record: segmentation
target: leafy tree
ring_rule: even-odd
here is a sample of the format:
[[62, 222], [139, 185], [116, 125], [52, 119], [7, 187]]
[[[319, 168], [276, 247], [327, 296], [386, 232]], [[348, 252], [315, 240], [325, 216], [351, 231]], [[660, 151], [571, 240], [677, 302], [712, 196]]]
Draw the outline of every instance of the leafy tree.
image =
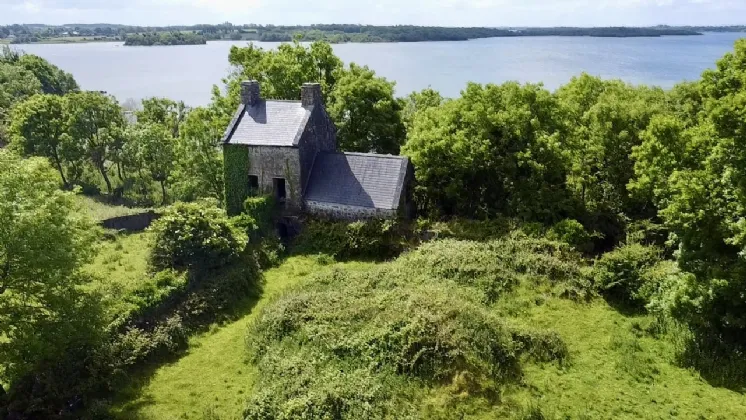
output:
[[89, 298], [77, 287], [88, 280], [79, 269], [92, 255], [94, 229], [91, 222], [75, 204], [72, 194], [58, 190], [58, 182], [54, 171], [45, 160], [40, 158], [22, 159], [7, 151], [0, 150], [0, 257], [0, 338], [0, 377], [11, 384], [39, 364], [56, 360], [69, 345], [83, 345], [94, 336], [97, 324], [97, 313]]
[[320, 83], [325, 97], [333, 90], [337, 80], [337, 71], [342, 68], [342, 62], [334, 53], [330, 44], [323, 42], [316, 42], [307, 47], [297, 41], [280, 45], [276, 50], [265, 50], [252, 44], [244, 48], [232, 47], [229, 56], [229, 63], [235, 67], [234, 75], [227, 81], [233, 96], [238, 97], [238, 87], [240, 80], [258, 80], [261, 84], [264, 96], [268, 98], [292, 100], [300, 98], [300, 87], [303, 83], [312, 82]]
[[406, 130], [401, 119], [401, 105], [394, 97], [394, 83], [375, 76], [375, 73], [366, 66], [358, 66], [353, 63], [348, 70], [340, 71], [335, 87], [330, 96], [328, 108], [330, 116], [335, 122], [338, 128], [337, 135], [339, 146], [342, 150], [350, 151], [398, 154], [400, 148], [406, 135]]
[[123, 137], [124, 121], [119, 104], [113, 97], [94, 92], [82, 92], [69, 95], [68, 101], [69, 105], [69, 133], [73, 140], [82, 143], [90, 161], [103, 178], [109, 194], [112, 194], [112, 184], [108, 172], [110, 163], [118, 161], [123, 144]]
[[10, 131], [14, 141], [25, 155], [43, 156], [49, 158], [59, 173], [64, 185], [69, 185], [65, 174], [68, 161], [75, 160], [77, 156], [73, 153], [65, 153], [71, 151], [71, 147], [65, 143], [70, 141], [70, 137], [66, 135], [67, 121], [67, 101], [63, 97], [51, 95], [36, 95], [18, 105], [13, 111]]
[[33, 74], [40, 81], [43, 92], [47, 94], [62, 95], [69, 93], [79, 91], [78, 85], [71, 74], [65, 72], [39, 56], [29, 54], [25, 54], [20, 56], [17, 64]]
[[175, 153], [175, 142], [169, 129], [159, 124], [149, 123], [138, 123], [134, 128], [129, 139], [135, 152], [135, 158], [138, 163], [136, 167], [141, 167], [147, 170], [152, 179], [160, 184], [162, 195], [162, 201], [165, 205], [167, 201], [166, 183], [169, 179], [172, 173], [174, 167]]
[[225, 129], [231, 118], [230, 114], [223, 112], [223, 107], [213, 105], [207, 108], [196, 108], [189, 113], [181, 127], [179, 136], [176, 140], [174, 153], [176, 158], [175, 165], [171, 178], [178, 198], [185, 200], [193, 200], [197, 198], [216, 198], [222, 202], [224, 189], [223, 176], [222, 156], [219, 142]]
[[41, 84], [37, 78], [30, 72], [19, 66], [5, 62], [0, 61], [0, 146], [8, 142], [6, 131], [6, 126], [10, 117], [10, 111], [13, 105], [41, 92]]
[[185, 119], [188, 113], [188, 109], [183, 101], [176, 102], [165, 98], [157, 98], [153, 97], [142, 101], [142, 109], [137, 110], [135, 114], [139, 123], [153, 123], [162, 125], [168, 128], [174, 138], [179, 136], [179, 127]]
[[403, 100], [402, 113], [402, 119], [408, 129], [411, 128], [415, 115], [419, 112], [429, 108], [440, 106], [444, 101], [444, 99], [439, 92], [430, 88], [428, 88], [418, 92], [413, 92]]
[[634, 162], [631, 156], [633, 148], [641, 144], [641, 133], [646, 129], [651, 118], [667, 109], [665, 93], [658, 88], [633, 87], [620, 81], [606, 81], [584, 74], [558, 90], [556, 96], [562, 105], [565, 128], [568, 132], [567, 149], [571, 164], [568, 184], [584, 207], [592, 213], [609, 215], [648, 216], [655, 213], [651, 203], [633, 201], [626, 187], [634, 176]]
[[540, 85], [508, 83], [499, 86], [469, 84], [461, 98], [447, 102], [439, 107], [427, 109], [417, 114], [402, 152], [411, 158], [417, 170], [419, 204], [428, 213], [474, 217], [487, 217], [499, 214], [541, 221], [562, 220], [568, 204], [565, 182], [566, 176], [558, 118], [559, 106], [554, 97]]

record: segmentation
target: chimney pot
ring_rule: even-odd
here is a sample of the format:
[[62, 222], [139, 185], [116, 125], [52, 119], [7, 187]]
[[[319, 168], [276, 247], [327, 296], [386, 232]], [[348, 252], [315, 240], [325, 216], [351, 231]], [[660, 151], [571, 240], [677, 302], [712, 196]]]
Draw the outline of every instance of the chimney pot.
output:
[[301, 94], [301, 101], [303, 107], [309, 107], [314, 106], [321, 103], [322, 101], [321, 85], [317, 83], [306, 83], [302, 85]]
[[255, 106], [261, 99], [261, 95], [260, 86], [259, 81], [253, 80], [251, 81], [245, 81], [241, 83], [241, 103], [242, 103], [248, 106]]

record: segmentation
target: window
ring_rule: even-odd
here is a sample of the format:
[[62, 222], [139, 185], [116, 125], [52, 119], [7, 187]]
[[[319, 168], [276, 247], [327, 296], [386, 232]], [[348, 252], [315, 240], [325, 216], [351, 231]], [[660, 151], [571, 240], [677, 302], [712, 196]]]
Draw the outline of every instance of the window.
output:
[[259, 190], [259, 183], [258, 176], [253, 175], [249, 175], [248, 184], [249, 182], [249, 194], [252, 196], [258, 195], [260, 191]]
[[274, 178], [273, 180], [274, 194], [276, 199], [281, 203], [285, 202], [286, 196], [286, 180], [282, 178]]

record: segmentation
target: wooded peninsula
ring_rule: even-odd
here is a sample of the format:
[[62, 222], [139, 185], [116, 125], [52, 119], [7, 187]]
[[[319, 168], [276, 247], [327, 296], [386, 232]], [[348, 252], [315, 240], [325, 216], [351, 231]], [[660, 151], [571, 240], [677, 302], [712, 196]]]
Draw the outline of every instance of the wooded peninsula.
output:
[[667, 26], [645, 27], [597, 27], [593, 28], [563, 27], [530, 28], [522, 27], [489, 28], [485, 27], [436, 27], [403, 25], [391, 26], [381, 26], [346, 24], [321, 24], [306, 26], [283, 26], [250, 24], [238, 25], [227, 22], [215, 25], [147, 27], [112, 24], [69, 24], [57, 26], [37, 24], [19, 24], [0, 26], [0, 43], [24, 44], [35, 43], [122, 42], [126, 45], [174, 45], [203, 44], [207, 41], [216, 40], [287, 42], [297, 38], [307, 42], [322, 41], [333, 43], [366, 43], [444, 41], [464, 41], [472, 39], [499, 37], [548, 36], [633, 37], [688, 36], [700, 35], [704, 32], [746, 32], [746, 26], [710, 27], [675, 27]]

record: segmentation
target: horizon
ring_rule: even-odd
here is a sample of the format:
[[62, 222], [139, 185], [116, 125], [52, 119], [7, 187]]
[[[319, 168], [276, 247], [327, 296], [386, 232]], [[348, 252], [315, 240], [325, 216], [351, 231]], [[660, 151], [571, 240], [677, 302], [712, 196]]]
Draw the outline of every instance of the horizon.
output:
[[251, 21], [284, 26], [306, 26], [320, 22], [358, 22], [362, 25], [386, 26], [401, 25], [451, 27], [649, 27], [662, 25], [673, 26], [735, 26], [744, 24], [742, 16], [746, 15], [746, 2], [735, 0], [531, 0], [513, 3], [508, 0], [380, 0], [373, 4], [359, 5], [340, 0], [321, 0], [310, 7], [295, 0], [139, 0], [101, 2], [94, 0], [0, 0], [0, 8], [7, 12], [0, 15], [0, 25], [18, 24], [63, 26], [75, 22], [88, 25], [114, 21], [129, 22], [125, 26], [193, 26], [184, 22], [201, 22]]

